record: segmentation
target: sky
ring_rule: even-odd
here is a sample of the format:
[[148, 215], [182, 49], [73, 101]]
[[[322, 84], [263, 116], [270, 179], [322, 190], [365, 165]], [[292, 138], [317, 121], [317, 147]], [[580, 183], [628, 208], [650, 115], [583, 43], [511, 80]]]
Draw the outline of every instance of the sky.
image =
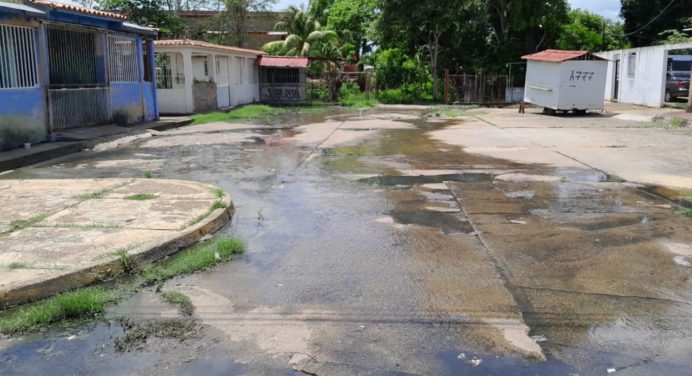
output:
[[[591, 11], [598, 14], [611, 19], [616, 19], [619, 17], [620, 7], [620, 0], [568, 0], [572, 8], [579, 8]], [[308, 2], [305, 0], [278, 0], [277, 4], [274, 7], [275, 10], [281, 10], [286, 8], [290, 5], [294, 5], [299, 6]]]

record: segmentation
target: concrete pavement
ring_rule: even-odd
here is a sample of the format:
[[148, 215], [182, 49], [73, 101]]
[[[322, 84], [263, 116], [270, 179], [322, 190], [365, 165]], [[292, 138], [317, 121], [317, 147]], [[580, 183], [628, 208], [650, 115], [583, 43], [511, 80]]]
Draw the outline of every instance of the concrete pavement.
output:
[[[204, 235], [217, 230], [229, 222], [233, 210], [230, 197], [211, 185], [177, 180], [141, 179], [42, 179], [38, 180], [0, 180], [0, 291], [0, 306], [10, 306], [37, 299], [105, 278], [121, 270], [118, 252], [123, 251], [138, 261], [152, 261], [173, 253], [195, 242]], [[216, 200], [224, 201], [228, 209], [210, 209]]]

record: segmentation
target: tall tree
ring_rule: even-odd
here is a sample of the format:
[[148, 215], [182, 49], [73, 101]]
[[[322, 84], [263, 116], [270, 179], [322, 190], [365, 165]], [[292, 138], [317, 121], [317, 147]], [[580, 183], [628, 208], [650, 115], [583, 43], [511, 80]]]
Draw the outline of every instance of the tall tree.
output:
[[585, 50], [592, 51], [611, 50], [625, 48], [629, 46], [622, 24], [605, 18], [589, 11], [579, 9], [575, 9], [569, 12], [570, 22], [563, 25], [560, 35], [557, 41], [557, 47], [566, 50]]
[[271, 5], [275, 4], [277, 0], [221, 0], [221, 10], [217, 16], [215, 24], [221, 33], [217, 38], [217, 42], [223, 44], [230, 44], [242, 48], [245, 44], [247, 33], [249, 26], [249, 12], [266, 11]]
[[333, 31], [323, 29], [320, 23], [311, 16], [307, 11], [294, 7], [290, 7], [284, 19], [275, 25], [275, 30], [286, 31], [288, 35], [285, 40], [270, 42], [262, 46], [262, 50], [271, 54], [287, 56], [312, 56], [333, 57], [335, 56], [326, 56], [323, 54], [338, 55], [338, 50], [336, 46], [338, 43], [338, 35]]
[[521, 55], [538, 51], [553, 46], [560, 33], [562, 25], [568, 21], [568, 14], [569, 6], [566, 0], [486, 0], [489, 22], [496, 48], [497, 56], [502, 61], [517, 60]]
[[105, 0], [99, 3], [98, 8], [105, 10], [116, 10], [126, 15], [130, 21], [138, 24], [157, 27], [164, 37], [178, 37], [182, 35], [186, 25], [184, 21], [174, 13], [164, 10], [163, 0]]
[[421, 52], [427, 56], [433, 81], [433, 94], [434, 98], [439, 98], [439, 61], [440, 55], [443, 51], [443, 35], [455, 26], [457, 21], [454, 16], [454, 9], [467, 5], [469, 1], [460, 0], [448, 3], [437, 0], [379, 0], [377, 4], [381, 12], [380, 16], [377, 21], [377, 35], [383, 45], [391, 47], [402, 47], [409, 53]]
[[360, 56], [361, 54], [370, 52], [371, 44], [369, 43], [367, 34], [371, 24], [376, 17], [376, 0], [334, 0], [328, 10], [328, 14], [326, 28], [334, 31], [338, 34], [342, 44], [341, 49], [345, 56]]
[[681, 29], [692, 27], [689, 20], [692, 16], [692, 0], [621, 0], [622, 5], [621, 12], [621, 16], [625, 19], [624, 26], [625, 32], [634, 47], [652, 45], [666, 37], [659, 34], [667, 30], [683, 31]]

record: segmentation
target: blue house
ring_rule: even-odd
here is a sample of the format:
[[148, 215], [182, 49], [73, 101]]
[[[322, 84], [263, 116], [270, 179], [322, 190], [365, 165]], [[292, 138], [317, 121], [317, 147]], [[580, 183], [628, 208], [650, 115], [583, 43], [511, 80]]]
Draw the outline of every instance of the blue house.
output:
[[21, 4], [0, 2], [0, 149], [14, 148], [26, 142], [37, 142], [60, 130], [110, 123], [135, 123], [158, 119], [153, 41], [157, 35], [156, 30], [128, 23], [123, 15], [43, 0], [37, 0]]

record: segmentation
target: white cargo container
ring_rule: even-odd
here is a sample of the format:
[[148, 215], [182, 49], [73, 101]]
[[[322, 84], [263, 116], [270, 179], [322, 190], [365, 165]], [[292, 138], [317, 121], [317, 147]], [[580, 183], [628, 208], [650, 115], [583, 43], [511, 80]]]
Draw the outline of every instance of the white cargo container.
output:
[[593, 55], [587, 51], [576, 51], [546, 50], [538, 53], [522, 57], [527, 63], [527, 71], [525, 87], [524, 102], [544, 107], [548, 112], [563, 111], [585, 112], [587, 110], [602, 110], [604, 106], [604, 98], [603, 94], [605, 90], [607, 69], [607, 60]]

